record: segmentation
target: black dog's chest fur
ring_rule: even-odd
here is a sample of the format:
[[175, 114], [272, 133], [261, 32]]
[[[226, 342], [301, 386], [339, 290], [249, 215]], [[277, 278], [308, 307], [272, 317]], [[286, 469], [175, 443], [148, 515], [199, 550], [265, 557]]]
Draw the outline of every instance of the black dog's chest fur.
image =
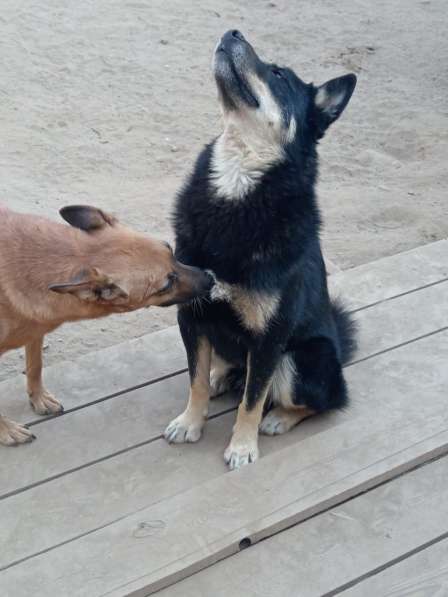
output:
[[254, 290], [272, 291], [278, 289], [282, 279], [296, 266], [318, 235], [319, 217], [314, 198], [312, 186], [304, 185], [304, 176], [299, 174], [293, 165], [285, 163], [271, 168], [253, 191], [243, 198], [234, 200], [218, 197], [210, 176], [210, 166], [212, 145], [206, 147], [198, 159], [193, 174], [179, 195], [175, 211], [176, 256], [185, 263], [213, 270], [218, 279], [233, 284], [239, 284]]

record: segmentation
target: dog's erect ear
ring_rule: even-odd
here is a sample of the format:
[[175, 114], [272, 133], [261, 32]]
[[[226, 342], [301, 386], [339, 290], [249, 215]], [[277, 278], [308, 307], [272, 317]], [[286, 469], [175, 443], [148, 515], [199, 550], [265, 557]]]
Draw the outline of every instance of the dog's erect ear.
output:
[[317, 127], [319, 132], [319, 136], [323, 136], [328, 126], [334, 122], [342, 113], [349, 101], [355, 88], [357, 79], [353, 73], [333, 79], [318, 87], [316, 93], [314, 101], [315, 105], [315, 116]]
[[128, 298], [128, 293], [108, 276], [102, 273], [96, 268], [90, 268], [80, 271], [74, 278], [67, 282], [63, 283], [57, 283], [49, 285], [49, 290], [62, 294], [71, 294], [76, 296], [80, 299], [90, 302], [107, 302], [122, 298]]
[[85, 205], [71, 205], [62, 208], [59, 212], [63, 219], [66, 221], [72, 226], [88, 232], [90, 232], [109, 226], [113, 226], [118, 223], [116, 218], [97, 208]]

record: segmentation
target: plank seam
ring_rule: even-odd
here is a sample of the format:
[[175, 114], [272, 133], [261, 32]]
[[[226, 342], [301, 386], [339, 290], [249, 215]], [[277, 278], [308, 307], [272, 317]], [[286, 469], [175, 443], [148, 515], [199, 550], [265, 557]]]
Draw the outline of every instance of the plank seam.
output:
[[381, 304], [386, 303], [401, 297], [406, 296], [425, 289], [444, 283], [448, 281], [448, 276], [437, 281], [423, 285], [417, 288], [406, 291], [377, 301], [350, 311], [352, 313], [356, 313], [376, 306]]
[[64, 410], [64, 412], [60, 414], [52, 415], [42, 418], [36, 419], [26, 424], [27, 427], [31, 427], [45, 422], [51, 419], [57, 418], [97, 404], [133, 391], [144, 388], [187, 372], [187, 368], [183, 368], [175, 371], [174, 372], [131, 387], [124, 390], [120, 390], [116, 392], [84, 404]]
[[448, 531], [429, 541], [428, 541], [417, 547], [402, 554], [382, 565], [377, 567], [370, 571], [326, 593], [320, 597], [333, 597], [342, 593], [346, 590], [351, 588], [376, 575], [421, 552], [432, 546], [444, 541], [444, 540], [448, 539]]

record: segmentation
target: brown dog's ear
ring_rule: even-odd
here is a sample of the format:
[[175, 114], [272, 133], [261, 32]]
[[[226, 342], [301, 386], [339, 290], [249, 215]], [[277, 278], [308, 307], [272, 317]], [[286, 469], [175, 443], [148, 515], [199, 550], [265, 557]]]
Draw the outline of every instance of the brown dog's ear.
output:
[[61, 208], [59, 212], [63, 219], [72, 226], [78, 228], [87, 232], [91, 232], [108, 226], [113, 226], [117, 223], [117, 219], [111, 215], [95, 207], [84, 205], [72, 205]]
[[128, 293], [118, 285], [108, 276], [102, 273], [96, 268], [89, 268], [82, 271], [71, 280], [65, 283], [58, 283], [49, 285], [49, 290], [62, 294], [72, 294], [83, 300], [91, 302], [108, 302], [120, 298], [128, 298]]

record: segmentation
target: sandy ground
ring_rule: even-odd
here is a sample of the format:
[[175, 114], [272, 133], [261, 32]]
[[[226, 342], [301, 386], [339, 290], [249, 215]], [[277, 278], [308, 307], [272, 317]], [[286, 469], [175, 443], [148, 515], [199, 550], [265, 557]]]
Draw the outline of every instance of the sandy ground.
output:
[[[202, 144], [219, 131], [219, 113], [210, 68], [212, 52], [219, 36], [229, 28], [240, 28], [264, 57], [293, 67], [304, 80], [320, 82], [352, 70], [359, 75], [358, 87], [348, 109], [321, 145], [322, 158], [320, 196], [325, 222], [323, 237], [326, 255], [343, 269], [447, 236], [448, 226], [447, 188], [448, 106], [446, 21], [448, 10], [445, 0], [312, 0], [238, 1], [134, 0], [53, 0], [39, 1], [3, 0], [0, 15], [0, 113], [1, 125], [0, 170], [1, 201], [18, 210], [29, 211], [55, 218], [61, 205], [78, 202], [93, 203], [112, 211], [134, 227], [168, 239], [171, 235], [169, 217], [173, 197]], [[64, 327], [47, 339], [46, 364], [67, 359], [164, 327], [175, 322], [175, 309], [155, 310]], [[0, 380], [23, 369], [23, 357], [16, 352], [3, 357]]]

